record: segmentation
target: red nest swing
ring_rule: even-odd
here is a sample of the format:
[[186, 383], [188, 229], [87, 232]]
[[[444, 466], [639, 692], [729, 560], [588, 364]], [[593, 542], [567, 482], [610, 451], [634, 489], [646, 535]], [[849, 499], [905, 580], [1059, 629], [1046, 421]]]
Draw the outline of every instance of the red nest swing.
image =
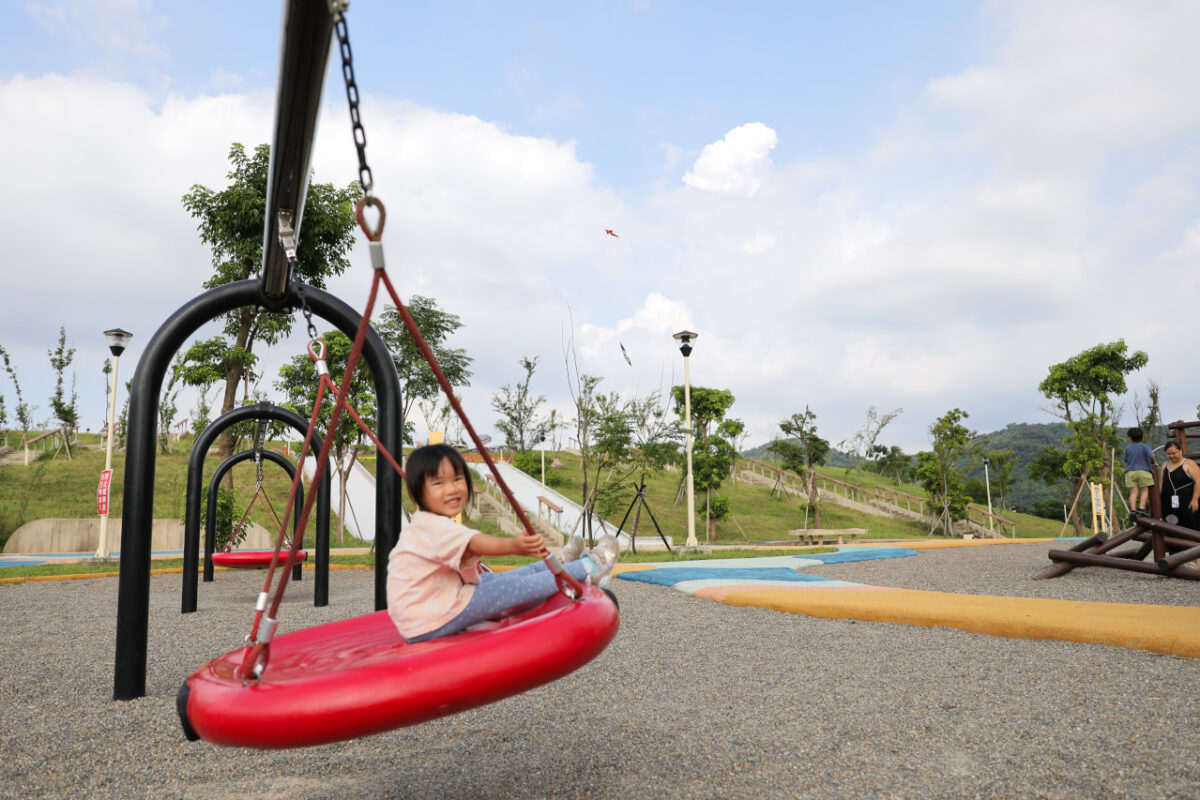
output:
[[[234, 569], [266, 569], [270, 564], [275, 551], [271, 550], [260, 550], [256, 551], [227, 551], [213, 552], [212, 561], [214, 565]], [[299, 550], [295, 559], [298, 563], [306, 561], [307, 555], [306, 551]]]
[[[325, 346], [316, 336], [302, 293], [299, 300], [309, 318], [309, 346], [320, 380], [296, 475], [279, 531], [275, 553], [268, 553], [266, 585], [258, 600], [247, 645], [211, 661], [187, 679], [177, 695], [177, 708], [186, 736], [222, 745], [261, 748], [284, 748], [317, 745], [369, 735], [434, 719], [496, 701], [563, 677], [600, 654], [620, 627], [616, 599], [610, 592], [577, 582], [549, 552], [544, 557], [561, 590], [541, 605], [455, 635], [414, 644], [403, 640], [385, 610], [274, 637], [278, 610], [291, 566], [305, 557], [299, 546], [316, 492], [306, 497], [286, 558], [279, 552], [327, 385], [336, 401], [327, 429], [335, 430], [344, 409], [370, 437], [382, 457], [400, 474], [404, 472], [346, 400], [381, 282], [387, 289], [408, 330], [523, 526], [532, 531], [529, 520], [498, 472], [488, 452], [471, 425], [430, 348], [387, 277], [380, 241], [386, 210], [364, 180], [364, 194], [355, 214], [369, 241], [374, 274], [370, 295], [358, 328], [340, 388], [331, 381], [324, 360]], [[320, 480], [334, 436], [325, 436], [313, 482]], [[380, 218], [373, 231], [364, 220], [363, 209], [374, 206]], [[369, 173], [360, 145], [360, 177]], [[247, 562], [257, 553], [225, 553]], [[276, 568], [280, 569], [280, 582], [270, 592]]]
[[373, 734], [426, 721], [490, 703], [563, 677], [597, 656], [615, 636], [619, 625], [616, 604], [601, 590], [587, 585], [581, 598], [573, 600], [560, 593], [538, 607], [483, 628], [415, 644], [404, 642], [385, 610], [280, 636], [271, 645], [270, 663], [257, 683], [243, 686], [244, 660], [253, 648], [245, 647], [209, 662], [183, 684], [176, 701], [186, 735], [221, 745], [260, 748], [289, 748], [324, 744]]

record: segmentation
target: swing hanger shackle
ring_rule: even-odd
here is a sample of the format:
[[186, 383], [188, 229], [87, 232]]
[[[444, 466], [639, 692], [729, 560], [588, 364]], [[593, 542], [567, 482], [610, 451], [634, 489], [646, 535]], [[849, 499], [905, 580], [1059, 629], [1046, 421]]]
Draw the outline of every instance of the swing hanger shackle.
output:
[[[383, 202], [376, 197], [368, 195], [359, 200], [355, 208], [355, 215], [360, 227], [370, 242], [374, 244], [380, 242], [386, 220], [386, 210]], [[364, 208], [378, 208], [379, 217], [376, 225], [373, 230], [364, 217]]]
[[308, 353], [314, 362], [314, 367], [319, 377], [329, 375], [329, 371], [325, 360], [326, 350], [326, 344], [322, 339], [313, 337], [309, 342], [307, 348]]

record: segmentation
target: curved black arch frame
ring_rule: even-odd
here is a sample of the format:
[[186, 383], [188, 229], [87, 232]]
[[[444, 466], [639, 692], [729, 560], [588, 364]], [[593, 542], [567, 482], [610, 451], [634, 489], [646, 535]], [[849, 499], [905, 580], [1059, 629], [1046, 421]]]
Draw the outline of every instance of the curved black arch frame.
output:
[[[149, 341], [138, 364], [130, 389], [125, 473], [114, 680], [114, 700], [128, 700], [144, 696], [148, 637], [151, 539], [158, 402], [165, 374], [174, 355], [200, 327], [228, 311], [248, 305], [262, 305], [264, 301], [255, 278], [219, 286], [190, 300], [167, 319]], [[373, 328], [368, 330], [362, 355], [372, 374], [376, 392], [379, 442], [393, 453], [401, 452], [401, 399], [398, 375], [386, 346]], [[376, 553], [389, 553], [400, 533], [400, 517], [397, 511], [402, 488], [399, 474], [385, 461], [378, 465], [376, 485]], [[292, 283], [286, 299], [291, 307], [299, 306], [300, 290], [312, 312], [353, 338], [361, 315], [335, 296], [317, 288]], [[386, 558], [375, 559], [375, 611], [386, 608]]]
[[[233, 409], [210, 423], [195, 440], [188, 462], [185, 513], [183, 589], [181, 611], [188, 614], [197, 610], [197, 554], [199, 547], [199, 513], [204, 461], [209, 450], [221, 433], [239, 422], [253, 420], [274, 420], [288, 425], [304, 436], [307, 431], [308, 421], [295, 412], [264, 401], [257, 404]], [[317, 489], [316, 540], [314, 606], [328, 605], [330, 478], [328, 466]], [[207, 535], [205, 543], [204, 582], [213, 581], [212, 558], [214, 535]], [[323, 444], [322, 435], [314, 431], [312, 445], [315, 453]], [[212, 494], [214, 485], [210, 482], [209, 507], [211, 516], [216, 514]], [[294, 478], [295, 468], [288, 460], [277, 454], [272, 454], [287, 463], [289, 474]], [[214, 475], [223, 476], [224, 461]], [[210, 532], [215, 528], [215, 517], [207, 525]], [[226, 462], [232, 461], [238, 456], [231, 456]]]
[[[228, 458], [219, 465], [210, 479], [206, 498], [204, 582], [213, 581], [213, 555], [215, 551], [216, 519], [220, 482], [226, 473], [239, 463], [253, 459], [255, 455], [254, 449], [240, 452]], [[282, 467], [290, 479], [295, 480], [296, 466], [282, 454], [264, 449], [261, 454], [265, 461], [270, 461]], [[304, 488], [302, 484], [298, 488], [291, 515], [293, 536], [297, 528], [304, 500]], [[319, 489], [318, 492], [317, 511], [318, 526], [322, 518], [328, 521], [328, 497], [323, 508]], [[298, 560], [293, 566], [292, 579], [297, 581], [302, 580], [303, 566]], [[314, 606], [328, 605], [327, 591], [323, 604], [314, 597]], [[328, 476], [328, 469], [323, 474], [322, 484]], [[328, 560], [325, 565], [327, 575]]]
[[[303, 436], [307, 433], [308, 421], [295, 412], [268, 402], [262, 402], [253, 405], [236, 408], [219, 417], [207, 426], [196, 439], [189, 457], [185, 509], [183, 592], [181, 613], [191, 613], [197, 610], [197, 554], [199, 546], [199, 513], [204, 461], [211, 446], [226, 429], [242, 421], [259, 420], [271, 420], [288, 424]], [[314, 606], [328, 605], [329, 514], [329, 466], [323, 472], [322, 482], [318, 487], [317, 501], [324, 499], [325, 514], [318, 513], [316, 521], [316, 550], [315, 565], [317, 573], [314, 590]], [[210, 536], [206, 540], [204, 581], [212, 581], [212, 541]], [[323, 443], [322, 436], [314, 431], [312, 446], [318, 452]]]

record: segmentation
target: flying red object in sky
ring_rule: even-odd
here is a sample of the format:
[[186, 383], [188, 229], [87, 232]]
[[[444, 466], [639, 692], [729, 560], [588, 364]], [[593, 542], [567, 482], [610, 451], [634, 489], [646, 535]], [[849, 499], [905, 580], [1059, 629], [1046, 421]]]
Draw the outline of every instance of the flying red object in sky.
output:
[[619, 236], [611, 229], [605, 229], [605, 233], [615, 238], [619, 238]]

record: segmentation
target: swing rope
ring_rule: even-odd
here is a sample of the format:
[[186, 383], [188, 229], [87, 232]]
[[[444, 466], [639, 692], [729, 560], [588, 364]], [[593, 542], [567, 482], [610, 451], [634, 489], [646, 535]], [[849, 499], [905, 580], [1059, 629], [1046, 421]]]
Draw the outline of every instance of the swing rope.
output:
[[[254, 619], [246, 641], [252, 649], [243, 662], [241, 680], [246, 685], [259, 681], [269, 661], [269, 646], [278, 624], [278, 612], [317, 493], [312, 492], [306, 497], [278, 583], [273, 581], [286, 533], [286, 525], [303, 477], [303, 465], [309, 451], [327, 389], [335, 399], [312, 479], [314, 485], [322, 478], [343, 410], [365, 431], [393, 469], [403, 476], [402, 468], [349, 404], [351, 382], [363, 348], [381, 282], [385, 286], [408, 331], [525, 531], [534, 534], [531, 522], [500, 473], [489, 452], [471, 424], [432, 351], [387, 275], [381, 240], [386, 218], [386, 206], [374, 196], [371, 172], [365, 157], [366, 134], [361, 122], [348, 33], [342, 7], [334, 6], [335, 28], [339, 42], [363, 196], [355, 206], [355, 216], [368, 241], [373, 274], [369, 296], [354, 337], [340, 386], [334, 385], [325, 362], [325, 343], [320, 340], [298, 279], [292, 284], [308, 323], [309, 351], [319, 377], [316, 395], [288, 501], [262, 592], [256, 602]], [[583, 586], [563, 568], [557, 557], [547, 549], [542, 556], [564, 595], [576, 601], [584, 595]], [[295, 234], [290, 225], [280, 225], [280, 238], [293, 275], [297, 274]], [[372, 228], [365, 219], [364, 210], [374, 208], [378, 213], [378, 223]]]

